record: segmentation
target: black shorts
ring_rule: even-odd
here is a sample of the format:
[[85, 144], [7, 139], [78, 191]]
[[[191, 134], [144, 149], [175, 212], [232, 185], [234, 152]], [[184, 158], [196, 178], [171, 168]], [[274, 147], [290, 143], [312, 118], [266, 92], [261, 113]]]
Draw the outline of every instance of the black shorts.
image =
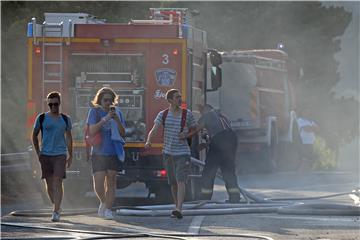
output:
[[116, 155], [107, 156], [103, 155], [94, 155], [91, 157], [92, 163], [92, 169], [93, 173], [110, 170], [118, 171], [120, 166], [120, 163]]
[[40, 155], [39, 160], [41, 165], [42, 175], [42, 179], [51, 177], [55, 176], [56, 177], [62, 178], [66, 178], [66, 155], [48, 156], [50, 155]]

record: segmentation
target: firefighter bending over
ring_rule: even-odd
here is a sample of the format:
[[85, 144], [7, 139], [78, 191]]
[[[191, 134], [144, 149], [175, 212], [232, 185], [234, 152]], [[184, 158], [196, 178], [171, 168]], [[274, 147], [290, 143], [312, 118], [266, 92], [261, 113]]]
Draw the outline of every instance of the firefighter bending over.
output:
[[212, 196], [215, 178], [218, 168], [220, 167], [225, 184], [229, 197], [228, 203], [238, 203], [240, 200], [240, 193], [235, 172], [235, 157], [237, 145], [237, 137], [235, 132], [231, 129], [230, 122], [227, 118], [218, 111], [216, 111], [210, 104], [206, 104], [200, 107], [201, 114], [202, 114], [196, 131], [191, 132], [190, 136], [194, 135], [197, 132], [204, 128], [206, 129], [210, 137], [209, 150], [208, 150], [204, 169], [202, 175], [202, 179], [201, 198], [205, 200], [210, 200]]

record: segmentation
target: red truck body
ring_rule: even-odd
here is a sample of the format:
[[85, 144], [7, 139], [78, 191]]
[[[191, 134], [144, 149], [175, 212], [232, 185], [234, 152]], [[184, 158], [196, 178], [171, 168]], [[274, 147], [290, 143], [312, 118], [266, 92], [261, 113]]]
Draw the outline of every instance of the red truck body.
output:
[[[161, 196], [161, 190], [166, 184], [166, 179], [161, 162], [162, 138], [162, 130], [154, 140], [153, 149], [145, 150], [144, 145], [148, 133], [158, 112], [169, 106], [165, 96], [166, 91], [172, 88], [180, 89], [184, 106], [192, 110], [196, 118], [200, 115], [196, 106], [203, 103], [206, 90], [207, 47], [205, 32], [196, 29], [186, 23], [187, 9], [151, 9], [152, 20], [133, 20], [126, 24], [108, 23], [94, 18], [88, 14], [45, 13], [45, 23], [37, 24], [35, 18], [28, 24], [28, 81], [27, 128], [31, 129], [36, 115], [47, 110], [46, 101], [46, 94], [51, 91], [59, 91], [62, 96], [61, 111], [71, 116], [73, 125], [74, 147], [74, 165], [67, 175], [87, 182], [91, 181], [90, 174], [85, 157], [85, 145], [83, 140], [84, 126], [91, 101], [99, 87], [108, 86], [115, 90], [120, 97], [117, 105], [121, 108], [126, 120], [126, 159], [119, 173], [118, 187], [124, 187], [135, 181], [144, 182], [151, 192]], [[197, 158], [203, 154], [195, 153]]]

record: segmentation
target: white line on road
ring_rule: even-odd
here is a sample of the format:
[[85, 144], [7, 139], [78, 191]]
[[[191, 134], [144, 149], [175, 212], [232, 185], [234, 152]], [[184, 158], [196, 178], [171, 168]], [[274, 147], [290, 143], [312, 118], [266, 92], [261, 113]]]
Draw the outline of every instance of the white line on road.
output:
[[206, 216], [195, 216], [192, 220], [188, 229], [188, 233], [191, 234], [197, 234], [199, 233], [202, 222], [205, 217]]
[[[351, 222], [355, 222], [359, 221], [358, 217], [354, 216], [353, 217], [347, 216], [347, 218], [337, 218], [331, 217], [327, 218], [323, 217], [307, 216], [291, 216], [287, 215], [281, 216], [276, 216], [266, 215], [267, 218], [287, 219], [305, 220], [320, 221], [336, 221]], [[259, 216], [261, 216], [260, 214]]]

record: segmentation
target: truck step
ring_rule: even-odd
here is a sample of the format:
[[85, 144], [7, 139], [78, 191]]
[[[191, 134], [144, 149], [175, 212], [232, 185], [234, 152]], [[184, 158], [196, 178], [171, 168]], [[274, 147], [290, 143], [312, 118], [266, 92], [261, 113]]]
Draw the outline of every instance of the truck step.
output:
[[46, 74], [45, 72], [46, 76], [51, 77], [61, 77], [61, 72], [46, 72]]
[[59, 80], [44, 80], [44, 83], [60, 83], [63, 81]]
[[44, 42], [44, 46], [62, 46], [62, 42]]
[[46, 75], [50, 77], [61, 77], [61, 72], [46, 72]]
[[201, 175], [197, 175], [193, 174], [195, 175], [188, 175], [189, 178], [200, 178], [203, 176]]
[[49, 64], [57, 65], [55, 64], [59, 65], [63, 63], [60, 61], [44, 61], [44, 65], [45, 64], [51, 65]]

